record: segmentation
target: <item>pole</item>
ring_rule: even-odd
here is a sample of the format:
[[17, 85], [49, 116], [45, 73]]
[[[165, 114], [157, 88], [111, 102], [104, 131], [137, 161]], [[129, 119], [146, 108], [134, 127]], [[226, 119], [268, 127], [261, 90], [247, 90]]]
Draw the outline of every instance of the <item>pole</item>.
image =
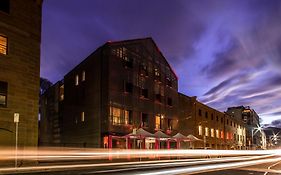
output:
[[251, 134], [252, 138], [251, 140], [251, 144], [252, 150], [254, 145], [253, 144], [253, 128], [251, 128], [251, 132], [252, 136]]
[[16, 126], [15, 130], [16, 128], [15, 137], [15, 168], [17, 168], [17, 162], [18, 148], [18, 129], [19, 117], [19, 113], [14, 113], [14, 123], [16, 124], [15, 128]]
[[17, 168], [17, 163], [18, 149], [18, 122], [16, 122], [16, 134], [15, 132], [16, 136], [15, 150], [15, 168]]

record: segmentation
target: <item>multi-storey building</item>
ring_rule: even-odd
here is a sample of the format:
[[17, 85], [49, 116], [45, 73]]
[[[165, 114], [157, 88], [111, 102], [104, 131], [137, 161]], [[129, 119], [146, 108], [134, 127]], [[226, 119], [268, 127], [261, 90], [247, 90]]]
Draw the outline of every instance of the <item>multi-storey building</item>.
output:
[[[109, 143], [110, 136], [123, 136], [130, 133], [135, 129], [141, 127], [152, 133], [158, 130], [168, 133], [172, 132], [176, 124], [178, 99], [177, 94], [178, 86], [177, 77], [170, 66], [167, 61], [151, 38], [145, 38], [116, 42], [108, 42], [99, 48], [72, 70], [64, 77], [64, 104], [63, 115], [62, 142], [67, 146], [104, 147], [110, 146]], [[112, 141], [112, 146], [123, 148], [126, 146], [124, 139], [117, 140]]]
[[[63, 81], [59, 81], [51, 87], [44, 93], [41, 95], [40, 100], [40, 106], [39, 113], [40, 111], [39, 122], [39, 145], [42, 146], [62, 146], [61, 141], [61, 136], [62, 130], [61, 132], [63, 122], [62, 121], [62, 114], [64, 95], [64, 86]], [[45, 116], [43, 117], [40, 116]]]
[[37, 146], [38, 138], [38, 113], [40, 66], [40, 51], [41, 29], [41, 11], [42, 1], [38, 0], [28, 0], [24, 1], [20, 0], [1, 0], [0, 3], [0, 146], [14, 146], [15, 144], [16, 132], [14, 120], [14, 116], [19, 117], [18, 130], [18, 147], [33, 146]]
[[179, 131], [186, 135], [191, 134], [203, 141], [198, 141], [188, 145], [193, 148], [201, 148], [224, 149], [244, 149], [245, 145], [245, 127], [243, 123], [226, 114], [216, 110], [198, 101], [197, 101], [196, 97], [189, 97], [183, 94], [179, 93], [179, 120], [183, 120], [179, 124]]
[[239, 106], [235, 107], [229, 107], [226, 112], [227, 114], [232, 116], [238, 120], [242, 120], [245, 124], [246, 128], [246, 145], [247, 149], [265, 149], [266, 147], [266, 138], [265, 134], [260, 125], [259, 118], [258, 114], [252, 109], [248, 106]]

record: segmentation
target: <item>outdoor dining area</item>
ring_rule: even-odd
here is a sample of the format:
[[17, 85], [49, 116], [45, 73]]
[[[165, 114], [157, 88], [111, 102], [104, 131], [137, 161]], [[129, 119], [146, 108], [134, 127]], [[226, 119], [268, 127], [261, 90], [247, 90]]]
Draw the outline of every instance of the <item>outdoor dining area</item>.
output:
[[181, 149], [183, 148], [182, 144], [185, 144], [184, 148], [192, 148], [193, 142], [199, 141], [203, 141], [200, 139], [190, 134], [190, 135], [186, 136], [180, 133], [177, 133], [173, 136], [165, 134], [165, 133], [159, 130], [154, 133], [154, 134], [149, 132], [142, 128], [138, 128], [140, 129], [134, 129], [133, 132], [123, 136], [109, 135], [108, 138], [108, 148], [114, 148], [135, 149]]

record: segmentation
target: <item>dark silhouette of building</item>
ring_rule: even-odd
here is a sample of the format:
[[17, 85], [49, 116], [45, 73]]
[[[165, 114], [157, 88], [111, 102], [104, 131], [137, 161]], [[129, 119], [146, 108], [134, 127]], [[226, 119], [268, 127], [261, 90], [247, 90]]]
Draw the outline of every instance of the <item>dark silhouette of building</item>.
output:
[[15, 113], [19, 114], [18, 143], [19, 147], [32, 146], [37, 146], [38, 138], [38, 112], [40, 68], [40, 51], [41, 29], [41, 11], [42, 1], [38, 0], [1, 0], [0, 3], [0, 146], [15, 146], [15, 130], [14, 115]]

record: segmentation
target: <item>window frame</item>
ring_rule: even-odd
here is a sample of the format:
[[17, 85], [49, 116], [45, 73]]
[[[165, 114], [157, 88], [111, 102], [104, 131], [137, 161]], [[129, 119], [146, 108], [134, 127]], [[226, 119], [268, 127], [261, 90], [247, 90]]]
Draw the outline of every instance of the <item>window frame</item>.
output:
[[4, 96], [5, 100], [4, 99], [5, 103], [4, 104], [0, 104], [0, 108], [3, 107], [3, 108], [7, 108], [8, 98], [8, 82], [0, 81], [0, 86], [2, 84], [3, 85], [3, 89], [4, 89], [2, 92], [0, 88], [0, 95], [3, 96]]
[[1, 43], [0, 44], [1, 48], [0, 46], [1, 49], [2, 47], [3, 46], [3, 48], [5, 51], [5, 53], [0, 52], [0, 55], [7, 56], [9, 53], [9, 46], [8, 48], [9, 41], [8, 37], [5, 35], [0, 33], [0, 37], [1, 37], [5, 39], [6, 39], [6, 45], [3, 45]]

